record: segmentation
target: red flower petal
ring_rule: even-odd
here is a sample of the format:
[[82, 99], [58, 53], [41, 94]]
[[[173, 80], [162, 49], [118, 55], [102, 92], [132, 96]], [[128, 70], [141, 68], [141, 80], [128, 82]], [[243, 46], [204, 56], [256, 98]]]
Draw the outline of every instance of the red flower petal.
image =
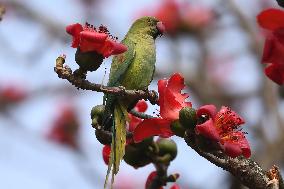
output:
[[237, 157], [241, 155], [242, 155], [242, 150], [238, 144], [237, 143], [229, 142], [231, 141], [226, 141], [223, 146], [222, 146], [225, 153], [229, 156], [233, 158]]
[[[268, 65], [265, 69], [265, 74], [273, 81], [280, 85], [284, 85], [284, 45], [283, 40], [284, 42], [284, 37], [279, 32], [274, 35], [270, 34], [270, 35], [267, 36], [263, 52], [262, 62], [268, 64]], [[274, 36], [278, 34], [278, 39], [277, 37]]]
[[[145, 189], [147, 189], [150, 185], [154, 179], [156, 177], [157, 173], [158, 172], [154, 171], [152, 172], [151, 172], [147, 178], [145, 186]], [[161, 189], [163, 189], [163, 187], [158, 188]]]
[[165, 118], [173, 120], [178, 119], [178, 109], [182, 108], [181, 107], [180, 103], [176, 101], [174, 95], [170, 93], [168, 94], [166, 94], [167, 89], [167, 85], [168, 81], [165, 79], [158, 81], [159, 102], [160, 108], [160, 113], [163, 118]]
[[242, 155], [247, 158], [248, 158], [251, 156], [251, 152], [249, 144], [246, 138], [245, 137], [244, 133], [237, 131], [238, 132], [233, 132], [228, 135], [221, 140], [222, 147], [227, 155], [234, 158], [238, 156]]
[[284, 45], [277, 39], [271, 34], [267, 36], [264, 47], [262, 61], [264, 63], [271, 63], [284, 64]]
[[69, 146], [75, 149], [79, 148], [78, 139], [78, 133], [80, 126], [78, 122], [74, 107], [70, 106], [62, 106], [61, 109], [60, 113], [53, 123], [52, 127], [47, 136], [49, 139], [59, 143], [62, 144]]
[[188, 96], [189, 95], [185, 95], [181, 94], [181, 90], [183, 90], [185, 86], [184, 83], [184, 79], [181, 74], [177, 73], [176, 73], [172, 75], [168, 81], [167, 87], [167, 91], [168, 90], [174, 94], [177, 100], [178, 101], [183, 103], [184, 101]]
[[177, 30], [181, 20], [180, 12], [179, 7], [176, 1], [172, 0], [166, 0], [159, 8], [155, 14], [154, 16], [160, 20], [161, 21], [162, 21], [165, 26], [167, 32], [168, 31], [170, 33], [175, 33]]
[[145, 100], [139, 100], [137, 104], [135, 106], [136, 111], [141, 112], [145, 112], [147, 110], [148, 106]]
[[245, 123], [245, 122], [238, 114], [233, 111], [228, 107], [222, 106], [220, 110], [216, 115], [214, 121], [215, 127], [217, 127], [217, 129], [221, 129], [220, 133], [225, 133], [230, 132], [235, 129], [240, 125]]
[[189, 4], [188, 5], [186, 8], [186, 12], [183, 18], [183, 21], [186, 26], [190, 29], [199, 29], [208, 25], [213, 21], [214, 17], [214, 12], [210, 9], [204, 6]]
[[273, 34], [278, 41], [283, 45], [284, 45], [284, 28], [280, 28], [275, 30], [274, 30]]
[[157, 135], [158, 136], [166, 138], [172, 136], [173, 134], [173, 133], [170, 128], [171, 121], [165, 119], [159, 118], [153, 118], [151, 119], [147, 119], [145, 120], [136, 127], [133, 134], [133, 138], [136, 143], [140, 142], [146, 138]]
[[160, 109], [160, 113], [163, 118], [171, 120], [175, 120], [178, 119], [179, 113], [180, 110], [184, 107], [188, 106], [192, 107], [190, 102], [185, 102], [185, 99], [189, 96], [186, 94], [181, 94], [181, 91], [184, 87], [184, 78], [178, 73], [176, 73], [171, 76], [169, 80], [159, 80], [158, 83], [159, 101]]
[[84, 31], [80, 33], [81, 40], [80, 45], [80, 50], [83, 52], [95, 51], [101, 54], [102, 54], [101, 49], [104, 47], [107, 36], [105, 33], [100, 33], [93, 31]]
[[137, 126], [138, 125], [143, 121], [143, 120], [137, 117], [132, 115], [133, 114], [129, 114], [129, 118], [130, 118], [129, 124], [128, 131], [133, 132]]
[[73, 36], [73, 38], [72, 45], [70, 45], [74, 48], [77, 48], [79, 46], [80, 40], [80, 32], [83, 31], [83, 28], [81, 24], [77, 23], [76, 24], [68, 25], [66, 28], [66, 32], [71, 35]]
[[124, 45], [116, 42], [112, 40], [106, 40], [101, 48], [101, 49], [97, 50], [105, 57], [108, 57], [112, 55], [116, 55], [124, 52], [127, 51], [127, 47]]
[[118, 43], [114, 41], [110, 40], [110, 41], [112, 44], [112, 50], [111, 54], [108, 55], [108, 56], [104, 56], [106, 57], [110, 56], [111, 55], [116, 55], [126, 52], [128, 48], [127, 47], [126, 45], [119, 43]]
[[173, 93], [169, 92], [166, 88], [165, 97], [165, 99], [161, 101], [164, 103], [162, 104], [161, 105], [159, 100], [160, 109], [160, 113], [161, 117], [162, 117], [169, 120], [175, 120], [179, 118], [179, 112], [183, 107], [180, 102], [177, 101]]
[[93, 31], [85, 30], [87, 31], [83, 31], [80, 33], [80, 37], [86, 39], [84, 40], [89, 40], [87, 41], [97, 43], [101, 43], [105, 42], [108, 36], [107, 34], [103, 33], [101, 33]]
[[284, 83], [284, 64], [269, 64], [265, 69], [265, 73], [267, 76], [268, 77], [273, 81], [280, 85], [283, 85]]
[[170, 189], [180, 189], [180, 188], [177, 184], [173, 184], [175, 185], [172, 185]]
[[210, 118], [210, 119], [203, 123], [196, 126], [195, 130], [196, 132], [196, 134], [200, 134], [210, 139], [218, 141], [220, 140], [220, 136], [218, 131], [215, 126], [212, 118]]
[[167, 80], [165, 79], [160, 79], [162, 80], [158, 80], [158, 87], [159, 99], [159, 103], [160, 107], [162, 104], [162, 106], [164, 105], [165, 95], [165, 91], [167, 84]]
[[268, 9], [261, 12], [257, 17], [258, 22], [260, 26], [264, 28], [272, 31], [282, 27], [284, 27], [284, 21], [283, 23], [284, 17], [284, 11], [278, 9], [270, 8], [272, 9]]
[[111, 150], [111, 146], [107, 145], [106, 144], [103, 148], [102, 153], [103, 159], [106, 165], [108, 165], [110, 157]]
[[215, 117], [217, 113], [216, 107], [213, 105], [205, 105], [201, 107], [197, 110], [197, 116], [200, 117], [200, 116], [205, 114], [209, 116], [211, 118], [215, 118]]
[[[134, 130], [143, 120], [135, 116], [130, 113], [129, 112], [129, 117], [130, 119], [129, 124], [128, 131], [133, 132]], [[148, 106], [145, 100], [139, 100], [135, 106], [134, 109], [139, 112], [145, 112], [147, 110]]]
[[0, 99], [2, 99], [7, 102], [14, 103], [23, 101], [28, 95], [26, 91], [19, 87], [13, 86], [8, 86], [0, 90]]
[[112, 55], [114, 46], [115, 44], [115, 42], [108, 40], [106, 40], [103, 45], [102, 45], [100, 49], [98, 49], [98, 52], [104, 56], [105, 57], [110, 57], [108, 56]]

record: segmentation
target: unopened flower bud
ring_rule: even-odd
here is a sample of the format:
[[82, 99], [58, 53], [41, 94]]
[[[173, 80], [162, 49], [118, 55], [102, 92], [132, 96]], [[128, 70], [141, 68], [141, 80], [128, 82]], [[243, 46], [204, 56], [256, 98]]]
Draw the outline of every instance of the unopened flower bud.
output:
[[102, 153], [103, 159], [106, 165], [110, 164], [109, 163], [110, 156], [111, 152], [111, 146], [109, 145], [105, 145], [103, 148]]
[[146, 155], [145, 150], [142, 149], [138, 147], [134, 144], [130, 144], [125, 147], [125, 153], [124, 158], [123, 158], [126, 163], [136, 168], [142, 167], [150, 163], [151, 161], [151, 159]]
[[188, 107], [184, 107], [186, 108], [181, 109], [179, 113], [179, 120], [182, 126], [186, 129], [195, 128], [196, 124], [197, 124], [197, 120], [196, 111], [194, 108]]
[[157, 144], [159, 148], [159, 155], [162, 156], [167, 155], [165, 154], [170, 154], [171, 156], [170, 160], [176, 159], [175, 158], [177, 155], [177, 147], [176, 143], [172, 140], [171, 139], [159, 138], [156, 143], [157, 143]]
[[103, 56], [103, 55], [96, 52], [97, 51], [81, 52], [79, 48], [78, 48], [75, 55], [75, 60], [76, 62], [80, 67], [81, 68], [88, 71], [94, 71], [98, 69], [103, 62], [104, 57]]
[[93, 107], [91, 111], [91, 118], [93, 119], [95, 117], [101, 117], [103, 114], [105, 110], [105, 106], [103, 105], [98, 105], [94, 107]]

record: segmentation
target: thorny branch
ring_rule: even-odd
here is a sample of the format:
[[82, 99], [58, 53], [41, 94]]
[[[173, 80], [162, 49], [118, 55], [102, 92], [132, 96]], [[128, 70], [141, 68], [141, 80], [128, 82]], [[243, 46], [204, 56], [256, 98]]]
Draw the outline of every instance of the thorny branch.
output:
[[99, 84], [92, 83], [88, 81], [83, 77], [78, 77], [78, 75], [82, 76], [82, 73], [78, 74], [78, 73], [82, 71], [79, 69], [73, 72], [72, 71], [68, 66], [66, 66], [62, 67], [65, 62], [65, 56], [61, 56], [56, 59], [56, 66], [54, 69], [58, 76], [60, 78], [68, 80], [70, 83], [79, 89], [88, 90], [106, 93], [113, 94], [115, 94], [120, 97], [124, 97], [136, 99], [142, 99], [149, 100], [154, 106], [154, 104], [158, 104], [158, 95], [156, 91], [152, 90], [128, 90], [121, 86], [117, 87], [109, 87]]

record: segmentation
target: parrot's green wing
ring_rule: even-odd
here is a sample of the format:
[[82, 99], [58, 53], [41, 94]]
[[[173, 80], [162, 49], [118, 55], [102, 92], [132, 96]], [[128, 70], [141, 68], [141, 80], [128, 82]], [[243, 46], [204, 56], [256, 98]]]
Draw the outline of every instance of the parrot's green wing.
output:
[[132, 62], [133, 62], [135, 55], [135, 43], [129, 39], [126, 40], [126, 39], [121, 42], [126, 45], [127, 45], [128, 49], [125, 53], [118, 55], [114, 57], [112, 63], [110, 73], [108, 84], [108, 86], [118, 86], [122, 83], [120, 83], [123, 77], [123, 76]]
[[[109, 76], [109, 80], [107, 86], [113, 87], [114, 86], [118, 86], [122, 84], [120, 83], [123, 78], [123, 76], [133, 61], [135, 56], [135, 43], [129, 39], [125, 39], [121, 42], [126, 45], [127, 45], [128, 48], [126, 52], [118, 55], [113, 58], [110, 72]], [[105, 94], [103, 98], [104, 105], [106, 105], [106, 115], [107, 117], [109, 113], [108, 113], [113, 105], [113, 101], [115, 100], [115, 96], [110, 94]]]

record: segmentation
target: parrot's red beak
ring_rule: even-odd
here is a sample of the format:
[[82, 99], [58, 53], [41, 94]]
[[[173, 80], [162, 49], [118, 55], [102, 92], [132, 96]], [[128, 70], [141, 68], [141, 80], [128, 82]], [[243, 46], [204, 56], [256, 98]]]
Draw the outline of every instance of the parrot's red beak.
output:
[[161, 21], [157, 23], [157, 28], [161, 36], [165, 31], [166, 29], [163, 23]]

